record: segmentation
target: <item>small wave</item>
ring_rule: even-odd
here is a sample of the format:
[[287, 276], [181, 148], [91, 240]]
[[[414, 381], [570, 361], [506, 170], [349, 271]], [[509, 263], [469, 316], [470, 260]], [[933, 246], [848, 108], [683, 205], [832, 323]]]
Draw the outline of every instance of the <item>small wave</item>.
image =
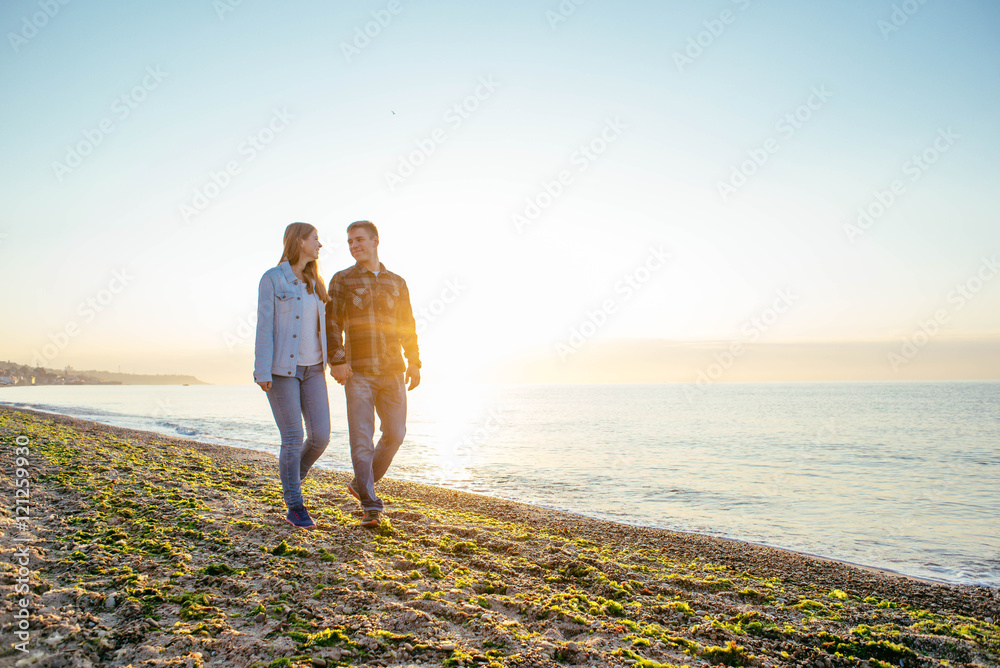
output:
[[161, 427], [171, 429], [180, 434], [186, 436], [194, 436], [202, 434], [199, 430], [191, 427], [187, 427], [171, 422], [161, 420], [156, 422], [155, 424]]

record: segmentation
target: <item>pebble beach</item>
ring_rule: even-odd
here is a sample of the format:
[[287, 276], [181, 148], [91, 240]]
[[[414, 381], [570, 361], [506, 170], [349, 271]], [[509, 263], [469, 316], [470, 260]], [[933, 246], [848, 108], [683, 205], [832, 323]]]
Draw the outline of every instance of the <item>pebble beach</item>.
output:
[[361, 506], [345, 489], [346, 474], [314, 469], [303, 483], [304, 498], [318, 528], [304, 531], [286, 524], [275, 457], [265, 453], [188, 440], [23, 409], [0, 407], [4, 505], [0, 513], [3, 586], [1, 666], [254, 666], [641, 666], [1000, 666], [1000, 592], [994, 588], [944, 584], [739, 541], [612, 523], [490, 497], [390, 479], [378, 483], [387, 510], [378, 528], [360, 528]]

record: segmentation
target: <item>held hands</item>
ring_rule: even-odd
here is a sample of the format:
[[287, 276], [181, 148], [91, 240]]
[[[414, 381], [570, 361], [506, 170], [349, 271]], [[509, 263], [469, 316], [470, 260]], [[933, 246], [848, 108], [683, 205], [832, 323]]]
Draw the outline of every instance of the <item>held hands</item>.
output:
[[408, 366], [405, 373], [404, 382], [409, 384], [407, 390], [413, 390], [420, 384], [420, 367]]
[[[354, 374], [349, 363], [335, 365], [331, 365], [330, 370], [333, 377], [340, 385], [345, 385], [347, 380]], [[404, 382], [408, 384], [408, 390], [413, 390], [420, 384], [420, 368], [409, 366], [405, 373]]]
[[331, 374], [338, 383], [345, 386], [347, 380], [354, 374], [349, 363], [343, 363], [345, 364], [331, 365]]

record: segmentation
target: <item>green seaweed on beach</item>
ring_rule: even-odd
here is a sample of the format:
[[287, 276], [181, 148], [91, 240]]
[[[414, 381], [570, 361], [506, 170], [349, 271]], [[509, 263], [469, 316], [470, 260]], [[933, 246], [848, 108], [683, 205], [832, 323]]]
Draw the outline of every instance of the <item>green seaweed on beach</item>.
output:
[[746, 666], [753, 665], [753, 657], [747, 654], [744, 648], [736, 644], [735, 641], [729, 640], [725, 646], [710, 646], [702, 648], [700, 656], [713, 664], [720, 664], [730, 666]]
[[228, 565], [223, 563], [211, 563], [198, 570], [208, 576], [228, 576], [242, 574], [246, 572], [246, 569], [235, 569]]
[[224, 613], [218, 608], [210, 604], [207, 594], [203, 592], [186, 592], [170, 597], [170, 602], [180, 604], [180, 619], [187, 621], [222, 616]]
[[387, 530], [360, 531], [358, 504], [343, 491], [344, 473], [317, 470], [303, 487], [320, 519], [317, 531], [303, 532], [287, 527], [274, 457], [0, 407], [0, 453], [7, 465], [17, 434], [30, 439], [32, 456], [32, 502], [53, 518], [49, 523], [24, 522], [33, 542], [32, 602], [48, 619], [38, 630], [39, 646], [61, 659], [79, 652], [94, 664], [139, 665], [148, 660], [205, 663], [209, 657], [237, 666], [311, 665], [315, 657], [330, 665], [456, 664], [527, 668], [562, 665], [675, 666], [693, 662], [801, 666], [829, 659], [834, 666], [898, 664], [996, 666], [1000, 661], [994, 598], [980, 589], [929, 584], [756, 546], [590, 520], [498, 500], [390, 480], [378, 483], [385, 490]]
[[300, 547], [291, 547], [284, 539], [276, 546], [270, 550], [271, 554], [278, 556], [285, 556], [308, 557], [310, 554], [307, 549]]

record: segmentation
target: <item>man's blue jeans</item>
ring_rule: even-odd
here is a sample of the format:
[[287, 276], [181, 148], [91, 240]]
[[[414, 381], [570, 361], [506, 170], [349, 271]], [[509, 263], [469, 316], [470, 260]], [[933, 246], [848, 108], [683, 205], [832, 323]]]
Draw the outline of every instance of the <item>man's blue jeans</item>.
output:
[[[384, 476], [404, 438], [407, 402], [404, 374], [367, 375], [354, 372], [346, 382], [347, 413], [352, 461], [355, 475], [355, 489], [361, 498], [363, 509], [383, 511], [383, 502], [375, 493], [375, 483]], [[374, 420], [376, 411], [379, 417], [381, 436], [377, 444], [373, 446], [374, 434]]]
[[[266, 393], [281, 436], [281, 445], [279, 457], [279, 468], [284, 500], [289, 508], [303, 505], [301, 481], [326, 449], [330, 439], [330, 413], [326, 381], [324, 373], [326, 364], [321, 362], [310, 366], [297, 366], [295, 377], [273, 376], [271, 389]], [[303, 443], [303, 418], [304, 416], [307, 437]]]

